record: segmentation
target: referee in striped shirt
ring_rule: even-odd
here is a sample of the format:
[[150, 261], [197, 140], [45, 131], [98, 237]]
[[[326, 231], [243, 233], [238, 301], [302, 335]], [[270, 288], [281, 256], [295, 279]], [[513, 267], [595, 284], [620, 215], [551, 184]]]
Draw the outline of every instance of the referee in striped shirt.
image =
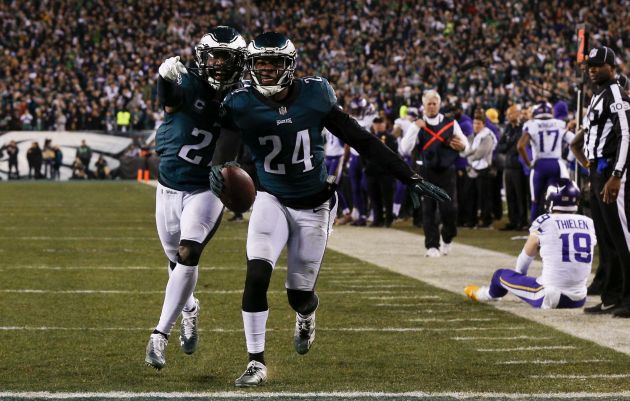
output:
[[[599, 304], [584, 309], [586, 314], [611, 314], [617, 317], [630, 317], [630, 234], [628, 224], [630, 217], [630, 182], [627, 177], [630, 143], [630, 100], [615, 78], [615, 55], [612, 49], [605, 47], [591, 49], [587, 61], [588, 74], [595, 87], [584, 121], [584, 128], [574, 140], [571, 147], [579, 162], [589, 169], [590, 175], [592, 216], [602, 253], [609, 255], [605, 280]], [[579, 249], [588, 246], [575, 239], [570, 245], [576, 248], [569, 251], [569, 257], [584, 258]]]

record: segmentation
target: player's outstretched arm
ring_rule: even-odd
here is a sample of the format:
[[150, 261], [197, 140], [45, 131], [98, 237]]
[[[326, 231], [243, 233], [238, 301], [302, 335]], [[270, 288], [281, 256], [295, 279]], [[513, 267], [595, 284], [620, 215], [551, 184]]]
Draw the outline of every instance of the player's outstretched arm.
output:
[[351, 117], [337, 106], [335, 106], [324, 120], [324, 125], [330, 132], [355, 149], [363, 156], [368, 159], [376, 161], [389, 171], [401, 181], [410, 186], [415, 208], [420, 206], [419, 196], [425, 195], [435, 199], [441, 202], [450, 199], [449, 195], [439, 187], [432, 184], [413, 172], [405, 162], [398, 155], [385, 145], [375, 136], [365, 130]]
[[167, 113], [174, 113], [183, 101], [183, 92], [180, 85], [181, 81], [181, 74], [188, 74], [185, 67], [179, 60], [179, 56], [166, 59], [160, 66], [158, 70], [159, 74], [157, 84], [158, 101]]

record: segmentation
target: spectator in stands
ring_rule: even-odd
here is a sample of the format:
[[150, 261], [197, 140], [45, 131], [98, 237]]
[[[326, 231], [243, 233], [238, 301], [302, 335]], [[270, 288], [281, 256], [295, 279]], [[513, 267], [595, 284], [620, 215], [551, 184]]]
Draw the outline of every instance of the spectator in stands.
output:
[[[398, 3], [345, 0], [322, 2], [257, 1], [252, 9], [249, 1], [191, 3], [181, 0], [174, 1], [172, 7], [162, 8], [157, 0], [148, 0], [134, 5], [134, 13], [128, 12], [126, 3], [95, 0], [83, 9], [79, 18], [67, 18], [74, 11], [72, 3], [63, 3], [51, 8], [47, 2], [0, 2], [0, 13], [12, 17], [2, 19], [3, 43], [1, 81], [6, 81], [6, 101], [11, 111], [0, 110], [0, 122], [19, 122], [19, 115], [12, 111], [26, 100], [16, 98], [16, 92], [30, 95], [29, 112], [35, 116], [34, 104], [42, 105], [43, 129], [54, 129], [56, 112], [53, 100], [60, 96], [64, 102], [61, 113], [80, 129], [86, 129], [87, 119], [71, 117], [97, 110], [99, 130], [113, 128], [119, 98], [131, 99], [135, 111], [142, 110], [141, 101], [150, 113], [156, 111], [155, 94], [150, 90], [158, 65], [152, 55], [159, 53], [181, 54], [183, 59], [191, 55], [191, 44], [204, 28], [222, 21], [232, 21], [247, 33], [259, 32], [283, 20], [294, 27], [295, 46], [304, 49], [300, 62], [305, 75], [316, 75], [325, 70], [342, 100], [345, 94], [359, 94], [376, 101], [379, 109], [398, 110], [399, 105], [419, 103], [421, 95], [428, 88], [455, 95], [468, 107], [478, 99], [480, 108], [496, 108], [502, 116], [511, 100], [527, 104], [551, 90], [567, 99], [573, 98], [573, 57], [568, 53], [574, 44], [572, 19], [593, 21], [593, 36], [607, 42], [622, 59], [629, 59], [630, 51], [623, 28], [630, 11], [624, 2], [598, 0], [588, 3], [563, 0], [541, 11], [539, 3], [442, 2], [427, 16], [425, 2], [405, 1]], [[139, 118], [140, 128], [153, 129], [150, 120]], [[113, 68], [105, 68], [102, 60], [117, 60]], [[238, 5], [250, 11], [245, 14], [236, 13]], [[558, 15], [571, 17], [560, 23]], [[422, 49], [440, 49], [429, 54]]]

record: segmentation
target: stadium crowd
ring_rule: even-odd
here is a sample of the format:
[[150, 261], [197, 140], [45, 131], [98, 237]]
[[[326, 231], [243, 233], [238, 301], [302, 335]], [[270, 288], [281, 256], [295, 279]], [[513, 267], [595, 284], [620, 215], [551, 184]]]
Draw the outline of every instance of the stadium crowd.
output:
[[502, 122], [506, 108], [513, 103], [530, 103], [542, 96], [552, 99], [573, 100], [575, 37], [575, 24], [583, 20], [599, 30], [590, 33], [592, 38], [611, 47], [624, 60], [630, 57], [627, 1], [478, 2], [474, 1], [350, 1], [219, 0], [201, 3], [180, 1], [160, 2], [154, 0], [130, 2], [76, 1], [7, 1], [0, 3], [0, 130], [100, 130], [153, 129], [162, 119], [156, 103], [155, 82], [157, 68], [165, 56], [177, 54], [190, 63], [193, 43], [210, 27], [225, 23], [234, 26], [248, 37], [269, 29], [287, 32], [300, 50], [298, 75], [325, 75], [334, 85], [341, 103], [346, 105], [353, 97], [363, 96], [369, 99], [393, 121], [401, 104], [419, 106], [422, 92], [432, 87], [442, 94], [446, 107], [453, 98], [458, 98], [470, 116], [477, 107], [497, 109]]

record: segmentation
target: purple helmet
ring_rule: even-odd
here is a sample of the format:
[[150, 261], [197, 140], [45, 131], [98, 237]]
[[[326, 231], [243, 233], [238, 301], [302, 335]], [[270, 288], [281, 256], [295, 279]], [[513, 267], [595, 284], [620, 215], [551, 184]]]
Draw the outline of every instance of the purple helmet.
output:
[[533, 107], [532, 113], [534, 118], [553, 118], [553, 108], [551, 104], [547, 102], [541, 102], [539, 103]]
[[548, 212], [577, 212], [581, 192], [575, 182], [567, 178], [561, 178], [556, 185], [552, 185], [548, 187], [546, 195], [546, 204]]

